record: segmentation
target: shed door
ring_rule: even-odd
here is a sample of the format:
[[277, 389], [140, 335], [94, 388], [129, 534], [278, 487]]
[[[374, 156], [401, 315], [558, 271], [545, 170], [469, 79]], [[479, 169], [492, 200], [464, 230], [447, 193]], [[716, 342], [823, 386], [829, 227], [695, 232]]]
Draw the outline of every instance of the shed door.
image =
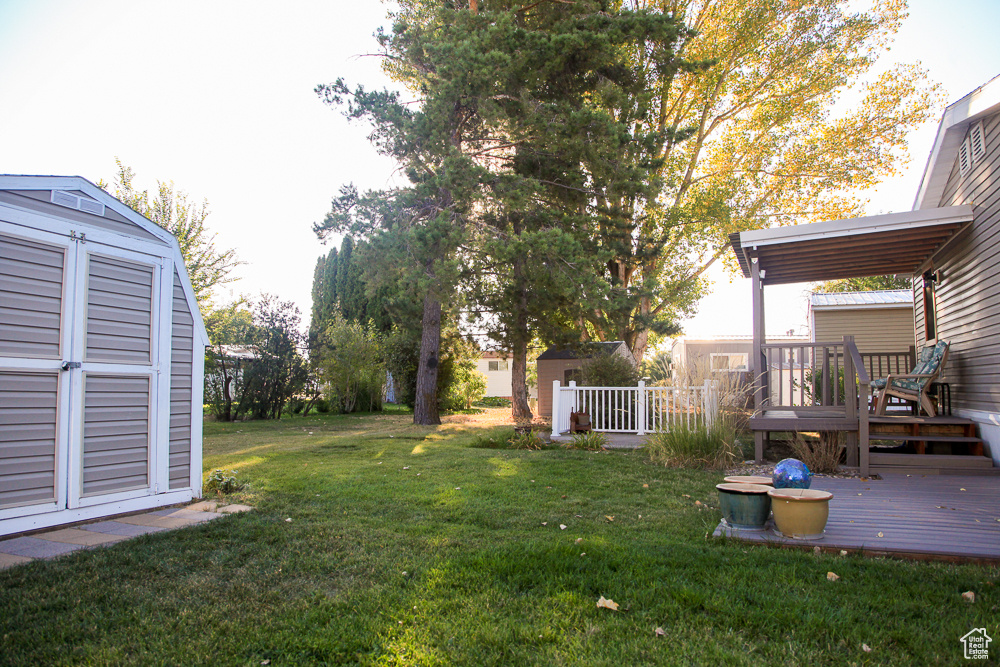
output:
[[68, 393], [68, 382], [60, 370], [63, 352], [69, 347], [69, 319], [71, 292], [66, 288], [64, 278], [74, 271], [71, 244], [63, 237], [29, 231], [0, 222], [0, 516], [22, 513], [27, 506], [41, 512], [65, 506], [65, 484], [59, 483], [66, 473], [66, 413], [60, 407], [60, 399]]
[[161, 265], [147, 256], [89, 243], [82, 245], [78, 271], [80, 309], [77, 324], [80, 335], [74, 339], [74, 358], [81, 361], [74, 383], [81, 401], [75, 412], [76, 431], [80, 436], [73, 441], [69, 501], [71, 507], [107, 501], [110, 494], [119, 499], [151, 494], [155, 489], [157, 459], [153, 445], [156, 440], [157, 416], [154, 407], [157, 403], [159, 298]]

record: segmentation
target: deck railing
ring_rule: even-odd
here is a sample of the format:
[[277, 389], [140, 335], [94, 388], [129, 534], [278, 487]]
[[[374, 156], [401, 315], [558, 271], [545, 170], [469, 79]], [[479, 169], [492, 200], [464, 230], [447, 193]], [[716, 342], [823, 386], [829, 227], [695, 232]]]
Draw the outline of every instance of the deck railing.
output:
[[682, 422], [688, 426], [710, 424], [716, 415], [718, 401], [717, 390], [711, 381], [706, 381], [704, 385], [687, 387], [648, 387], [641, 381], [634, 387], [599, 387], [577, 386], [573, 380], [564, 388], [557, 379], [553, 384], [552, 436], [556, 436], [570, 430], [570, 415], [574, 412], [586, 412], [590, 417], [593, 430], [602, 432], [643, 434], [667, 429]]
[[[871, 353], [864, 355], [858, 351], [852, 336], [845, 336], [842, 341], [832, 342], [763, 344], [760, 350], [757, 380], [757, 411], [765, 413], [769, 410], [798, 413], [803, 416], [837, 418], [848, 424], [857, 423], [857, 431], [850, 430], [847, 451], [847, 465], [861, 465], [862, 475], [868, 472], [868, 429], [870, 378], [868, 368], [905, 368], [909, 362], [909, 353]], [[755, 449], [762, 449], [755, 439]], [[763, 453], [757, 450], [757, 458]]]
[[852, 337], [845, 337], [845, 341], [806, 343], [775, 343], [762, 345], [762, 355], [765, 360], [764, 383], [764, 408], [779, 408], [784, 409], [803, 408], [811, 412], [820, 411], [840, 412], [844, 409], [846, 398], [845, 378], [851, 368], [864, 369], [868, 378], [883, 378], [890, 374], [908, 374], [915, 364], [915, 347], [911, 346], [908, 351], [883, 352], [858, 352], [856, 359], [845, 359], [845, 344]]

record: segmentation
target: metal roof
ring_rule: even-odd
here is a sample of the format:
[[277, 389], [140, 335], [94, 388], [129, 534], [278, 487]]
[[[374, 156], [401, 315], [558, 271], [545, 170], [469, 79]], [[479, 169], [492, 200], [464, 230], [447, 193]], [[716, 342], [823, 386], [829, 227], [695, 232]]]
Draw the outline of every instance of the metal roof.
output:
[[911, 290], [886, 290], [831, 293], [813, 293], [810, 298], [813, 309], [861, 307], [913, 307], [913, 295]]

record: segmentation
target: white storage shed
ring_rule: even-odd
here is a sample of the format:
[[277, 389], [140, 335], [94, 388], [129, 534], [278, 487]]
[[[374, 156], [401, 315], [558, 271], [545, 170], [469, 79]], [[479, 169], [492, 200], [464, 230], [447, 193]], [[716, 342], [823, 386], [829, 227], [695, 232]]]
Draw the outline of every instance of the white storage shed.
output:
[[201, 495], [203, 352], [208, 339], [175, 237], [81, 177], [0, 176], [0, 535], [182, 502]]

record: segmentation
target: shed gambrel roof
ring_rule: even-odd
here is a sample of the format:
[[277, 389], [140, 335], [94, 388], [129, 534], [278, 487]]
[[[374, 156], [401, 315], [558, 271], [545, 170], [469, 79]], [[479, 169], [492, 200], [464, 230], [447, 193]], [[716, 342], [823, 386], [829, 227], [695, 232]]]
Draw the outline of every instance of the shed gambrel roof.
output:
[[[0, 174], [0, 191], [28, 192], [35, 191], [59, 191], [74, 194], [79, 193], [103, 205], [114, 213], [114, 220], [122, 219], [134, 225], [143, 233], [141, 238], [149, 242], [151, 237], [172, 249], [174, 264], [182, 286], [188, 306], [194, 321], [195, 334], [208, 346], [209, 340], [177, 240], [171, 233], [138, 213], [85, 178], [76, 176], [14, 175]], [[77, 220], [81, 224], [89, 224], [84, 220]], [[68, 207], [67, 211], [80, 211]]]

